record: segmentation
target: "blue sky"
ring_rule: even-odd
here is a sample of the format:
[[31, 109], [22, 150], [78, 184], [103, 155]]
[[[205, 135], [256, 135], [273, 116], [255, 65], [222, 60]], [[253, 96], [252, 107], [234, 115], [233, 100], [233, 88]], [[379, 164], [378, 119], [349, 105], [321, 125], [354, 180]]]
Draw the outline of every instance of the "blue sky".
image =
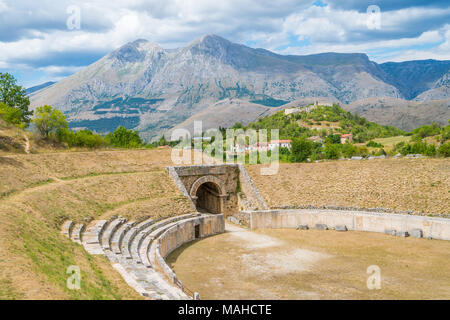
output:
[[[371, 59], [377, 62], [415, 60], [420, 59], [450, 59], [450, 2], [426, 0], [408, 1], [398, 0], [394, 1], [324, 0], [305, 1], [293, 0], [268, 1], [256, 0], [226, 0], [222, 1], [200, 0], [132, 0], [128, 1], [114, 0], [93, 0], [89, 1], [73, 0], [0, 0], [0, 72], [9, 72], [16, 76], [21, 84], [27, 87], [49, 81], [55, 81], [72, 74], [126, 43], [141, 38], [155, 42], [166, 48], [180, 47], [205, 34], [216, 34], [235, 42], [267, 49], [283, 54], [308, 54], [324, 52], [366, 52]], [[367, 11], [370, 5], [376, 5], [379, 10], [371, 13]], [[80, 21], [80, 29], [67, 27], [76, 25]]]

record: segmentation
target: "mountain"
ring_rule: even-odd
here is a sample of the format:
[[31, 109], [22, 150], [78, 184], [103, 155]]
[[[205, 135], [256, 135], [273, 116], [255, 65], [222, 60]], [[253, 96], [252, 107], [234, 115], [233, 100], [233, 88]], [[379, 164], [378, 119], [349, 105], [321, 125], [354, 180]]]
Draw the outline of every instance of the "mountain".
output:
[[387, 125], [394, 126], [405, 131], [410, 131], [425, 124], [429, 124], [436, 122], [442, 125], [447, 125], [450, 118], [450, 99], [419, 101], [411, 101], [394, 98], [381, 97], [379, 98], [373, 98], [358, 100], [344, 106], [346, 110], [364, 117], [373, 122], [383, 125]]
[[369, 60], [367, 55], [358, 53], [352, 54], [328, 53], [303, 56], [281, 55], [262, 49], [256, 49], [234, 43], [215, 35], [207, 35], [191, 42], [185, 47], [174, 50], [166, 50], [146, 40], [136, 40], [114, 51], [77, 73], [51, 86], [38, 91], [31, 96], [32, 107], [49, 104], [63, 111], [67, 116], [72, 128], [87, 128], [102, 132], [114, 130], [119, 124], [139, 130], [143, 138], [149, 140], [180, 126], [192, 124], [196, 120], [204, 120], [208, 126], [217, 127], [238, 121], [251, 122], [263, 115], [272, 113], [274, 109], [310, 98], [344, 103], [381, 97], [400, 99], [420, 98], [420, 94], [433, 90], [429, 95], [447, 98], [440, 88], [440, 80], [449, 70], [448, 62], [429, 62], [433, 67], [421, 85], [416, 85], [401, 71], [403, 67], [418, 70], [428, 69], [427, 64], [392, 64], [380, 65]]
[[434, 89], [437, 82], [450, 71], [450, 61], [430, 60], [409, 61], [398, 63], [391, 62], [380, 64], [380, 68], [385, 71], [388, 76], [384, 80], [388, 83], [393, 85], [399, 89], [405, 99], [410, 100], [415, 98], [422, 93], [430, 89]]
[[33, 94], [33, 93], [50, 86], [54, 84], [56, 82], [49, 81], [51, 82], [46, 82], [42, 84], [28, 88], [26, 89], [26, 93], [29, 95]]

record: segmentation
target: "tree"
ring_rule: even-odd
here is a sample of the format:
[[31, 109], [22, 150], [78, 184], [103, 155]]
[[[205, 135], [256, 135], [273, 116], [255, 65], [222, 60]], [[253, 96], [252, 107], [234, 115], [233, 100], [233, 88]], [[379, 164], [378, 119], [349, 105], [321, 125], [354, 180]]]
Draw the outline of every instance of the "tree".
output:
[[324, 157], [327, 159], [338, 159], [340, 155], [340, 145], [331, 143], [327, 143], [325, 146], [324, 151]]
[[24, 126], [24, 124], [22, 121], [22, 113], [20, 109], [14, 107], [10, 107], [4, 103], [0, 102], [0, 117], [6, 121], [8, 123], [18, 126]]
[[448, 143], [443, 144], [439, 147], [438, 152], [439, 154], [445, 157], [450, 157], [450, 142]]
[[169, 145], [169, 143], [166, 139], [164, 135], [163, 135], [158, 142], [158, 146], [165, 146]]
[[350, 158], [354, 156], [357, 152], [357, 147], [352, 144], [348, 143], [344, 143], [346, 144], [343, 144], [341, 148], [342, 148], [342, 153], [345, 158]]
[[304, 138], [297, 138], [292, 141], [291, 150], [291, 160], [294, 162], [304, 162], [306, 161], [308, 157], [310, 157], [313, 151], [313, 142], [310, 141]]
[[142, 141], [137, 131], [129, 130], [122, 126], [119, 126], [114, 132], [110, 133], [105, 137], [108, 143], [116, 147], [123, 148], [138, 148], [142, 146]]
[[30, 117], [34, 114], [29, 109], [30, 102], [28, 97], [24, 88], [16, 84], [16, 80], [11, 74], [7, 73], [0, 73], [0, 101], [6, 105], [11, 108], [17, 108], [21, 113], [21, 121], [27, 126], [30, 122]]
[[335, 134], [330, 134], [330, 136], [329, 134], [325, 140], [326, 143], [336, 144], [340, 144], [341, 143], [340, 136], [341, 135]]
[[36, 127], [42, 136], [47, 139], [52, 133], [57, 134], [58, 130], [62, 130], [68, 128], [68, 123], [67, 123], [65, 115], [58, 110], [53, 108], [47, 104], [36, 109], [35, 117], [32, 121], [36, 126]]

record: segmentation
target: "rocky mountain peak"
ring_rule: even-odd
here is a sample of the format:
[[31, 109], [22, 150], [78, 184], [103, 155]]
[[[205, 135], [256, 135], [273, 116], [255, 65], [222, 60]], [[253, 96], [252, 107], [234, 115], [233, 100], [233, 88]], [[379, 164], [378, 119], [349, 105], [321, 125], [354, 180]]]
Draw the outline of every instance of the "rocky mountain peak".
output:
[[164, 51], [160, 46], [147, 40], [143, 39], [139, 39], [128, 43], [109, 54], [109, 58], [118, 60], [118, 61], [123, 63], [132, 62], [140, 62], [144, 61], [148, 54], [155, 52]]

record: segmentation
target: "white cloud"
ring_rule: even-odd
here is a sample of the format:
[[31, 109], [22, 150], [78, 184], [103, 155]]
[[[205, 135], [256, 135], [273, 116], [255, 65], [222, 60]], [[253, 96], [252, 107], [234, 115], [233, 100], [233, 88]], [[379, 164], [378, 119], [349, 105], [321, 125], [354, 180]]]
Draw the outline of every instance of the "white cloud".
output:
[[[144, 38], [168, 48], [181, 46], [204, 34], [215, 33], [237, 42], [245, 43], [249, 41], [254, 46], [291, 54], [303, 54], [334, 51], [339, 52], [367, 52], [377, 61], [409, 59], [415, 57], [449, 59], [449, 27], [444, 25], [450, 15], [450, 8], [425, 7], [417, 8], [412, 7], [382, 12], [381, 30], [368, 30], [366, 14], [355, 9], [336, 9], [332, 5], [324, 7], [311, 6], [313, 1], [286, 0], [278, 1], [236, 0], [222, 1], [200, 0], [133, 0], [125, 2], [118, 0], [99, 0], [95, 1], [65, 0], [56, 2], [48, 0], [0, 0], [0, 39], [6, 38], [0, 44], [0, 68], [20, 67], [35, 68], [50, 75], [62, 74], [56, 70], [63, 67], [72, 68], [79, 52], [91, 54], [96, 57], [109, 52], [130, 41]], [[65, 26], [67, 5], [78, 5], [81, 9], [81, 31], [68, 31]], [[51, 58], [58, 56], [67, 56], [67, 61], [58, 60], [52, 63]], [[16, 23], [15, 29], [5, 23]], [[17, 15], [23, 19], [14, 19]], [[12, 29], [11, 34], [5, 34]]]

